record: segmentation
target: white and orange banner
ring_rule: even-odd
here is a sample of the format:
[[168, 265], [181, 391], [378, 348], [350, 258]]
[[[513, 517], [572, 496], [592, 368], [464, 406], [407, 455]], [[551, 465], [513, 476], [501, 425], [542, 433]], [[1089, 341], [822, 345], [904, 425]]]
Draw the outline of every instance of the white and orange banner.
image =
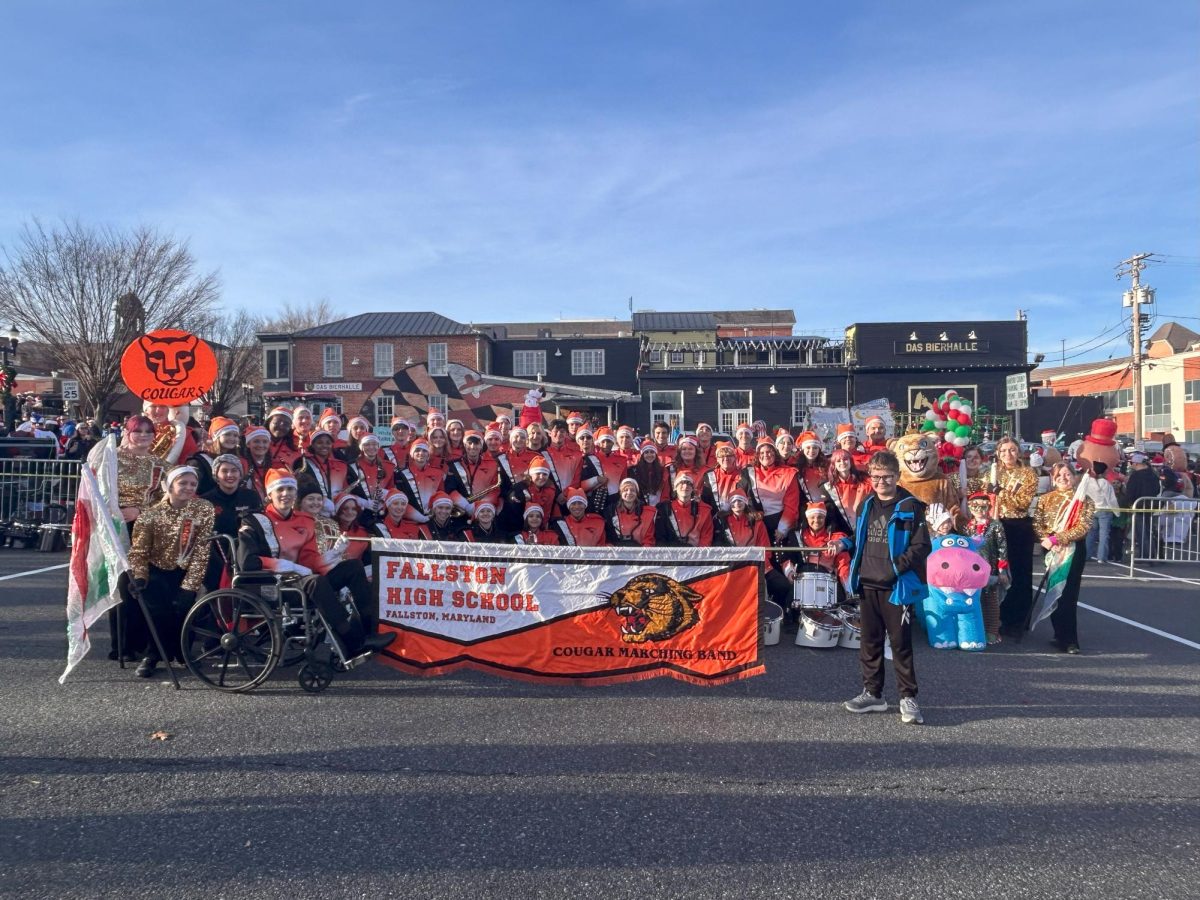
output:
[[372, 543], [381, 630], [395, 629], [401, 636], [381, 658], [407, 671], [434, 676], [466, 667], [528, 680], [601, 684], [668, 676], [702, 684], [718, 684], [764, 672], [758, 649], [761, 549], [725, 548], [635, 549], [497, 545], [375, 539]]

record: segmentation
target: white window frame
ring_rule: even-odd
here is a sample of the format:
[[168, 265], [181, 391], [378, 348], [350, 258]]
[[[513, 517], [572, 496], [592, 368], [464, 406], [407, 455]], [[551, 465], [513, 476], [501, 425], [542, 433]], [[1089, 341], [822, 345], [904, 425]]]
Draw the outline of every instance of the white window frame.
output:
[[[1172, 429], [1171, 387], [1168, 383], [1153, 385], [1146, 385], [1143, 389], [1144, 403], [1143, 426], [1146, 431], [1167, 431]], [[1153, 399], [1157, 393], [1159, 402], [1155, 403]]]
[[547, 350], [514, 350], [512, 358], [512, 371], [513, 377], [534, 377], [547, 373]]
[[342, 344], [323, 344], [323, 376], [327, 378], [343, 378], [343, 363]]
[[373, 371], [375, 377], [384, 378], [390, 377], [395, 374], [394, 359], [394, 345], [386, 343], [375, 343], [373, 351]]
[[684, 355], [685, 351], [679, 350], [673, 350], [669, 352], [669, 361], [671, 365], [684, 365]]
[[1200, 379], [1187, 379], [1184, 383], [1184, 402], [1196, 402], [1200, 401]]
[[661, 365], [663, 361], [663, 351], [660, 349], [653, 349], [649, 351], [649, 363], [653, 365]]
[[572, 376], [586, 377], [591, 376], [605, 376], [605, 350], [594, 349], [572, 349], [571, 354]]
[[[808, 424], [807, 410], [812, 406], [822, 407], [826, 405], [826, 388], [792, 388], [792, 426], [796, 427]], [[803, 414], [799, 413], [802, 406]]]
[[449, 418], [448, 411], [448, 399], [446, 394], [431, 394], [426, 397], [428, 407], [431, 411], [435, 409], [442, 413], [446, 418]]
[[[741, 422], [754, 422], [753, 409], [753, 391], [749, 389], [723, 389], [718, 391], [718, 430], [728, 434], [734, 434], [736, 428]], [[746, 394], [749, 406], [732, 405], [732, 398], [730, 398], [731, 405], [726, 406], [726, 395]]]
[[[290, 350], [287, 345], [276, 345], [272, 346], [265, 346], [263, 350], [263, 361], [262, 368], [265, 381], [281, 381], [290, 379]], [[280, 373], [279, 359], [286, 360], [285, 371]], [[270, 374], [272, 356], [275, 361], [275, 375]]]
[[390, 427], [391, 420], [394, 415], [394, 397], [390, 395], [381, 395], [375, 398], [375, 426]]
[[448, 372], [448, 344], [444, 342], [429, 343], [427, 350], [427, 367], [429, 375], [435, 377], [446, 376]]
[[[678, 425], [679, 429], [684, 429], [684, 391], [649, 391], [650, 417], [651, 428], [658, 421], [663, 421], [670, 425], [672, 424], [670, 417], [673, 415], [678, 417]], [[664, 395], [673, 395], [671, 405], [656, 406], [656, 398]]]

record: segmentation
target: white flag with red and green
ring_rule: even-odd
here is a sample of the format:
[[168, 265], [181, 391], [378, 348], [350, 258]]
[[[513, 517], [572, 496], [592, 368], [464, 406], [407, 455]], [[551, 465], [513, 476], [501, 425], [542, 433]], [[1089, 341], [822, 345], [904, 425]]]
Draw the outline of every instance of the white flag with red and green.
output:
[[116, 587], [119, 576], [130, 568], [127, 557], [129, 544], [118, 501], [115, 438], [110, 438], [96, 445], [82, 465], [72, 532], [73, 537], [67, 596], [68, 654], [66, 669], [59, 679], [60, 685], [90, 649], [90, 631], [107, 611], [121, 601]]
[[[1043, 581], [1043, 592], [1036, 597], [1029, 624], [1030, 630], [1053, 613], [1064, 590], [1073, 557], [1077, 549], [1074, 542], [1058, 544], [1045, 555], [1046, 574]], [[1060, 534], [1074, 527], [1082, 514], [1086, 493], [1082, 478], [1073, 497], [1060, 508], [1053, 527], [1053, 533]]]

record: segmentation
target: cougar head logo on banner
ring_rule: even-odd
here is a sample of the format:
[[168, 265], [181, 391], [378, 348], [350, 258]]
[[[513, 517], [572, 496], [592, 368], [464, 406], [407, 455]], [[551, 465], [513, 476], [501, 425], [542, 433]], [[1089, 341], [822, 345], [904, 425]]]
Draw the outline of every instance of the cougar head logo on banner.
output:
[[622, 640], [626, 642], [659, 641], [669, 639], [695, 625], [700, 618], [695, 606], [704, 597], [690, 587], [665, 575], [654, 573], [640, 575], [632, 579], [621, 588], [607, 597], [609, 607], [624, 620], [621, 626]]
[[196, 364], [195, 350], [198, 340], [194, 335], [178, 338], [161, 337], [157, 338], [148, 336], [139, 337], [138, 342], [145, 356], [146, 367], [161, 384], [168, 386], [180, 385], [185, 381]]

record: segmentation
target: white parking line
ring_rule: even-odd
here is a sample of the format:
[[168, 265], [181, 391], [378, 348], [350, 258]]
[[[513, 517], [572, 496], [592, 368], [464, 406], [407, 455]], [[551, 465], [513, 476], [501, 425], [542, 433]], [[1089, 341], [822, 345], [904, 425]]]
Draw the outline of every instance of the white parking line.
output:
[[0, 576], [0, 581], [3, 581], [52, 571], [68, 567], [69, 563], [62, 564], [3, 576]]
[[1174, 641], [1200, 651], [1200, 644], [1178, 636], [1124, 617], [1102, 609], [1080, 602], [1079, 607], [1102, 615], [1134, 627]]

